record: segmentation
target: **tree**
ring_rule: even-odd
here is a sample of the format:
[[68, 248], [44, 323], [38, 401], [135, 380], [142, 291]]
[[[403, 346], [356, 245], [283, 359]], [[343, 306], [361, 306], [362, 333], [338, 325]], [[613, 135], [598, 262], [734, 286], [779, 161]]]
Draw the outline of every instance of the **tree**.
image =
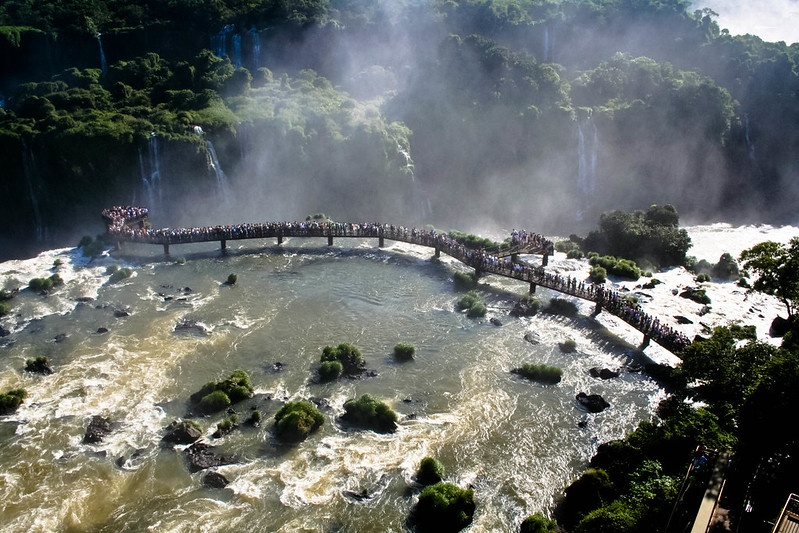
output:
[[752, 285], [751, 290], [765, 293], [777, 297], [786, 307], [789, 320], [793, 319], [795, 309], [799, 301], [799, 238], [795, 237], [786, 245], [768, 240], [742, 252], [739, 258], [745, 271], [756, 274], [757, 278]]

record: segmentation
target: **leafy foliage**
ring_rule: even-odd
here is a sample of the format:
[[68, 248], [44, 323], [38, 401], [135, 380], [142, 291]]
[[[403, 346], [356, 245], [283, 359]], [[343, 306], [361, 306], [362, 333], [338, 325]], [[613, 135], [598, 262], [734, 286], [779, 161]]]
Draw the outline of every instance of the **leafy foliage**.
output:
[[[599, 229], [589, 233], [584, 242], [584, 248], [602, 254], [630, 259], [637, 262], [647, 262], [661, 266], [682, 265], [686, 259], [686, 252], [692, 244], [686, 230], [678, 228], [679, 215], [672, 205], [659, 206], [653, 205], [645, 211], [640, 210], [628, 212], [618, 210], [602, 214], [600, 218]], [[628, 263], [622, 266], [628, 273], [623, 275], [628, 277], [638, 273], [632, 280], [640, 276], [640, 270]], [[600, 264], [613, 275], [612, 264]]]
[[321, 362], [318, 371], [321, 382], [328, 382], [337, 380], [343, 373], [344, 368], [341, 362], [337, 360], [333, 361], [325, 361]]
[[555, 384], [560, 382], [562, 377], [562, 369], [553, 366], [542, 364], [533, 364], [527, 363], [516, 369], [511, 370], [513, 373], [518, 374], [530, 380], [548, 384]]
[[[634, 261], [629, 260], [606, 255], [600, 256], [594, 252], [589, 255], [589, 263], [594, 267], [591, 271], [591, 275], [596, 275], [599, 280], [603, 271], [609, 274], [629, 279], [636, 280], [642, 275], [641, 271]], [[594, 281], [593, 276], [591, 280], [597, 283], [600, 281]]]
[[309, 401], [304, 400], [294, 402], [290, 402], [284, 405], [275, 415], [275, 427], [276, 435], [282, 440], [289, 442], [299, 442], [303, 440], [320, 427], [324, 421], [324, 417], [315, 405]]
[[395, 345], [394, 349], [394, 353], [395, 357], [401, 360], [410, 360], [414, 358], [415, 352], [415, 347], [411, 344], [406, 342], [402, 342]]
[[418, 531], [433, 531], [456, 532], [471, 524], [475, 508], [474, 493], [472, 489], [463, 489], [453, 484], [443, 482], [425, 487], [422, 491], [412, 514], [412, 519], [416, 526]]
[[535, 514], [527, 517], [520, 525], [519, 533], [558, 533], [557, 521], [546, 518], [540, 513], [535, 513]]
[[252, 397], [254, 390], [248, 373], [243, 370], [235, 370], [229, 377], [222, 381], [206, 383], [199, 391], [193, 394], [190, 399], [191, 403], [195, 404], [203, 413], [211, 413], [219, 411], [233, 404]]
[[465, 310], [468, 318], [479, 318], [485, 316], [487, 312], [487, 308], [478, 293], [473, 290], [471, 290], [459, 300], [456, 307], [460, 310]]
[[764, 242], [744, 251], [739, 255], [744, 270], [758, 275], [752, 284], [752, 290], [775, 296], [785, 305], [790, 319], [794, 316], [794, 312], [799, 301], [799, 238], [793, 238], [787, 246], [773, 241]]
[[[365, 361], [359, 349], [353, 345], [348, 343], [342, 343], [335, 347], [328, 345], [323, 348], [321, 358], [321, 363], [337, 361], [342, 365], [343, 372], [349, 375], [355, 375], [361, 373], [365, 370]], [[331, 366], [330, 370], [334, 369]]]
[[23, 389], [14, 389], [0, 394], [0, 415], [7, 415], [15, 412], [22, 402], [27, 396], [27, 392]]
[[438, 460], [429, 456], [422, 459], [416, 474], [416, 478], [417, 482], [423, 485], [432, 485], [440, 482], [444, 476], [444, 465]]
[[379, 432], [386, 433], [395, 432], [397, 425], [398, 416], [388, 405], [368, 394], [364, 394], [361, 398], [347, 400], [344, 404], [345, 413], [342, 415], [342, 419], [354, 425]]

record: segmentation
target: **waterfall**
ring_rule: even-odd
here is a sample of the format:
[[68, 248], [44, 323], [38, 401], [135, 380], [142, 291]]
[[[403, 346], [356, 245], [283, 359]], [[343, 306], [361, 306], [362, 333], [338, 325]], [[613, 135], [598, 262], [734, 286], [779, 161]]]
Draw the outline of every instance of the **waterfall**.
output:
[[748, 113], [744, 113], [744, 126], [745, 140], [747, 148], [748, 155], [750, 162], [754, 163], [756, 161], [755, 152], [755, 146], [751, 139], [750, 124], [749, 120]]
[[208, 166], [214, 171], [217, 182], [217, 195], [227, 204], [231, 199], [231, 193], [229, 181], [219, 162], [215, 148], [211, 140], [207, 140]]
[[146, 162], [143, 156], [141, 149], [139, 149], [139, 158], [141, 179], [147, 202], [147, 207], [153, 212], [157, 211], [161, 206], [163, 199], [163, 192], [161, 184], [160, 162], [158, 142], [155, 132], [152, 132], [148, 141], [147, 154]]
[[402, 166], [403, 173], [411, 178], [411, 182], [415, 180], [414, 169], [414, 164], [410, 154], [407, 149], [397, 142], [397, 153], [402, 159], [404, 163]]
[[253, 69], [254, 70], [258, 69], [261, 65], [260, 58], [261, 51], [260, 46], [260, 35], [256, 27], [252, 26], [248, 33], [250, 35], [252, 48], [251, 49]]
[[101, 33], [98, 32], [96, 35], [99, 47], [100, 54], [101, 70], [104, 77], [107, 72], [107, 63], [102, 43], [101, 37]]
[[550, 55], [550, 36], [549, 29], [548, 25], [545, 25], [544, 28], [543, 62], [551, 62]]
[[241, 35], [237, 34], [233, 34], [232, 38], [234, 61], [236, 68], [241, 68], [242, 66], [241, 40]]
[[581, 191], [586, 195], [591, 195], [595, 192], [597, 184], [597, 171], [596, 173], [598, 154], [598, 129], [590, 116], [582, 123], [578, 122], [577, 129], [578, 143], [578, 185]]
[[46, 230], [44, 226], [38, 199], [36, 192], [37, 187], [34, 186], [34, 177], [36, 173], [36, 161], [33, 152], [26, 144], [23, 139], [22, 144], [23, 171], [26, 181], [26, 186], [33, 214], [35, 236], [38, 241], [44, 240], [46, 236]]
[[225, 57], [227, 54], [227, 36], [233, 31], [234, 27], [233, 25], [226, 25], [216, 34], [211, 37], [211, 44], [214, 54], [221, 58]]

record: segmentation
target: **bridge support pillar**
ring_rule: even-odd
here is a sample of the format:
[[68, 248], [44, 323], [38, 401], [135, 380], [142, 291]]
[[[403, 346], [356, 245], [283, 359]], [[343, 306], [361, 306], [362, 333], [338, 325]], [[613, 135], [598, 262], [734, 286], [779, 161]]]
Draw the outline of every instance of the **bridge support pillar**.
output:
[[221, 249], [224, 253], [227, 249], [226, 239], [221, 239]]
[[328, 237], [328, 246], [332, 246], [333, 244], [333, 237], [334, 236], [330, 235]]
[[170, 254], [169, 248], [169, 244], [168, 243], [164, 243], [166, 244], [163, 244], [164, 251], [164, 255], [169, 256]]
[[384, 247], [384, 237], [381, 232], [379, 239], [379, 244], [378, 244], [380, 248]]
[[517, 263], [518, 261], [518, 254], [514, 253], [515, 254], [511, 254], [511, 262], [513, 263]]
[[434, 257], [436, 258], [440, 258], [440, 249], [437, 247], [435, 247]]
[[477, 281], [480, 277], [482, 274], [482, 270], [479, 268], [475, 268], [474, 275], [474, 280]]
[[536, 282], [531, 281], [530, 283], [529, 290], [529, 294], [534, 294], [536, 291], [537, 285], [534, 283]]
[[601, 310], [602, 310], [602, 306], [600, 301], [597, 301], [595, 307], [595, 313], [596, 315], [600, 314]]
[[544, 254], [542, 258], [542, 266], [546, 267], [548, 264], [548, 254]]
[[278, 235], [277, 238], [277, 244], [278, 246], [282, 245], [283, 241], [283, 237], [282, 235]]
[[643, 343], [639, 346], [639, 350], [642, 350], [648, 347], [650, 343], [651, 339], [648, 334], [644, 334]]

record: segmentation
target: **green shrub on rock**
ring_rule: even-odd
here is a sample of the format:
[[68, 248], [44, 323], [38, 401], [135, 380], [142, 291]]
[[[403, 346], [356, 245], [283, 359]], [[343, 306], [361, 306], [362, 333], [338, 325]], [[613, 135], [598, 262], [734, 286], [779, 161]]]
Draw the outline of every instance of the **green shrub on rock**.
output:
[[467, 291], [475, 288], [477, 284], [477, 279], [472, 273], [458, 272], [453, 273], [453, 279], [456, 290], [465, 290]]
[[206, 383], [198, 392], [193, 394], [190, 399], [193, 404], [196, 404], [203, 413], [211, 413], [219, 411], [226, 408], [232, 404], [243, 400], [252, 397], [254, 390], [248, 373], [243, 370], [236, 370], [226, 379], [222, 381]]
[[128, 278], [132, 276], [133, 270], [127, 267], [123, 267], [125, 268], [120, 268], [112, 272], [109, 279], [109, 283], [115, 283]]
[[438, 483], [424, 488], [413, 511], [412, 520], [419, 532], [433, 531], [438, 532], [457, 532], [471, 524], [476, 506], [474, 499], [474, 492], [470, 489], [463, 489], [453, 484], [447, 483]]
[[546, 311], [553, 314], [570, 317], [576, 316], [578, 312], [578, 308], [577, 305], [570, 301], [562, 298], [552, 298], [547, 306]]
[[415, 352], [415, 347], [411, 344], [406, 342], [402, 342], [395, 345], [394, 350], [394, 355], [397, 359], [404, 360], [410, 360], [414, 358]]
[[458, 301], [457, 306], [459, 310], [466, 310], [466, 315], [470, 318], [479, 318], [485, 316], [487, 309], [484, 303], [476, 291], [471, 290]]
[[322, 382], [328, 382], [337, 380], [343, 374], [343, 364], [339, 361], [325, 361], [320, 364], [318, 371], [319, 377]]
[[547, 518], [540, 513], [537, 513], [526, 518], [520, 525], [519, 533], [557, 533], [558, 529], [557, 522]]
[[351, 375], [355, 375], [364, 372], [365, 368], [365, 361], [359, 349], [353, 345], [348, 343], [342, 343], [335, 347], [329, 345], [324, 347], [322, 353], [321, 362], [337, 361], [341, 363], [344, 373]]
[[423, 458], [416, 473], [416, 478], [417, 482], [423, 485], [431, 485], [439, 482], [443, 479], [444, 473], [444, 465], [438, 460], [430, 456]]
[[559, 347], [562, 353], [573, 353], [577, 351], [577, 342], [572, 339], [566, 339], [565, 341], [559, 344]]
[[14, 389], [0, 394], [0, 415], [7, 415], [16, 411], [28, 394], [24, 389]]
[[323, 425], [324, 420], [324, 416], [314, 404], [306, 400], [302, 400], [294, 402], [290, 402], [284, 405], [275, 415], [275, 430], [277, 437], [284, 441], [296, 443], [301, 441], [308, 437], [310, 434]]
[[607, 276], [607, 271], [604, 267], [596, 265], [598, 266], [593, 266], [590, 270], [589, 277], [590, 281], [596, 284], [601, 284], [606, 282]]
[[10, 314], [11, 308], [8, 304], [4, 302], [0, 302], [0, 317]]
[[363, 428], [373, 430], [377, 432], [387, 433], [394, 432], [397, 426], [398, 416], [388, 405], [368, 394], [364, 394], [360, 399], [353, 399], [347, 400], [344, 404], [345, 413], [341, 417], [344, 421]]
[[562, 377], [562, 371], [560, 368], [543, 364], [524, 364], [519, 368], [511, 370], [512, 373], [520, 375], [530, 380], [548, 384], [556, 384], [560, 382]]

